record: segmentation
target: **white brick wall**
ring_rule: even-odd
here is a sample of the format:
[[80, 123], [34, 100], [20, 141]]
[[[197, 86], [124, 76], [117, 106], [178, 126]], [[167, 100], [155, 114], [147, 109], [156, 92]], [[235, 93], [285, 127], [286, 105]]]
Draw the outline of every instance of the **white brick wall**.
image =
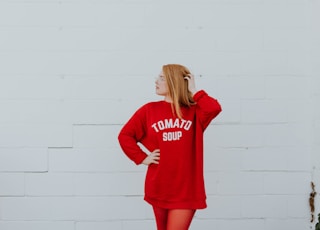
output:
[[[144, 166], [136, 166], [125, 157], [117, 144], [117, 134], [123, 124], [139, 106], [148, 101], [161, 99], [154, 94], [154, 78], [164, 63], [180, 63], [189, 67], [197, 76], [198, 88], [204, 88], [221, 102], [224, 111], [205, 132], [205, 173], [209, 207], [197, 213], [190, 229], [215, 230], [235, 229], [296, 230], [315, 228], [311, 223], [308, 202], [311, 181], [315, 181], [316, 187], [320, 193], [320, 54], [320, 2], [316, 0], [176, 0], [171, 1], [127, 0], [0, 0], [0, 230], [103, 230], [140, 230], [155, 229], [152, 210], [143, 200]], [[316, 214], [320, 212], [320, 197], [316, 196]]]

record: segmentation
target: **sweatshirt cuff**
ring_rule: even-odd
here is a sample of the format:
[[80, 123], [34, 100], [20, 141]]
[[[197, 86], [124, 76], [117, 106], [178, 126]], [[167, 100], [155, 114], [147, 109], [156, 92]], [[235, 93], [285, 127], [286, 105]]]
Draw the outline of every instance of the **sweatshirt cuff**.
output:
[[140, 155], [133, 160], [134, 161], [136, 165], [138, 165], [142, 164], [142, 163], [144, 160], [148, 155], [144, 154], [142, 154]]

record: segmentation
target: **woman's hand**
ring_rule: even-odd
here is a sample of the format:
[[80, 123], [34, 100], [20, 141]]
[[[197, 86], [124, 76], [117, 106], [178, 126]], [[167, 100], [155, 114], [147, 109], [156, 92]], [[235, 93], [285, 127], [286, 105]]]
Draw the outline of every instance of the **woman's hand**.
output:
[[155, 164], [159, 164], [160, 156], [160, 150], [158, 149], [156, 149], [148, 155], [142, 162], [142, 163], [146, 165]]
[[197, 91], [196, 89], [194, 76], [193, 74], [189, 74], [183, 78], [186, 79], [188, 82], [188, 88], [189, 90], [192, 94], [193, 96]]

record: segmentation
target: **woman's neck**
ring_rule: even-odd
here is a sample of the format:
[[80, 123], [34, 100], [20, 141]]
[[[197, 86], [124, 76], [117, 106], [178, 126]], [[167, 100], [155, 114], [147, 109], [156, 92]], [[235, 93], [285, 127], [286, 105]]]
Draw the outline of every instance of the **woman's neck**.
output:
[[172, 98], [169, 96], [165, 96], [164, 98], [164, 102], [165, 101], [169, 103], [172, 103]]

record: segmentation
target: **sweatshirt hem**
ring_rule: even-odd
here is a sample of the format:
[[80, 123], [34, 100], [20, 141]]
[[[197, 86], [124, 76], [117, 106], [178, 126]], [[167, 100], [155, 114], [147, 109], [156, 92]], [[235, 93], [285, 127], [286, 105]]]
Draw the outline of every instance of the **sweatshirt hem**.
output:
[[207, 205], [205, 200], [191, 201], [186, 201], [172, 202], [164, 201], [153, 199], [149, 197], [145, 196], [144, 199], [146, 202], [153, 206], [154, 206], [166, 209], [203, 209], [207, 208]]

